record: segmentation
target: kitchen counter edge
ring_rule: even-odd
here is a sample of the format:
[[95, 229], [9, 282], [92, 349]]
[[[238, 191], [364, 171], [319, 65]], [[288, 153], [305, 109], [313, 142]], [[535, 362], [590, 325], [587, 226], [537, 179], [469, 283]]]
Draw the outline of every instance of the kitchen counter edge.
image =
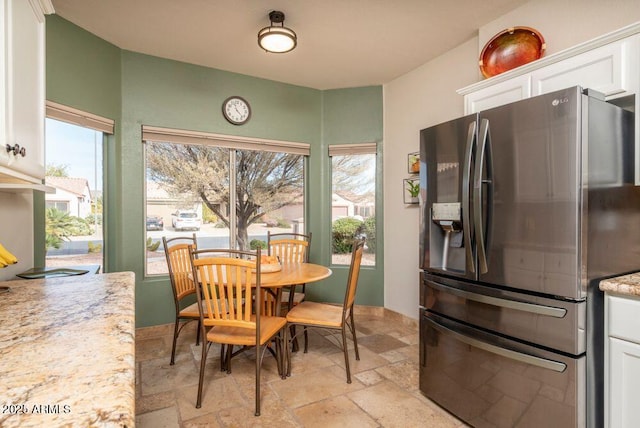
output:
[[132, 271], [103, 274], [28, 280], [1, 281], [0, 287], [8, 286], [12, 291], [0, 294], [0, 316], [4, 330], [0, 342], [0, 351], [3, 361], [0, 370], [0, 395], [5, 410], [0, 415], [0, 427], [76, 426], [80, 427], [107, 426], [133, 427], [135, 422], [135, 275]]
[[621, 295], [640, 297], [640, 272], [634, 273], [602, 280], [599, 284], [600, 291], [601, 290], [608, 293], [615, 293]]

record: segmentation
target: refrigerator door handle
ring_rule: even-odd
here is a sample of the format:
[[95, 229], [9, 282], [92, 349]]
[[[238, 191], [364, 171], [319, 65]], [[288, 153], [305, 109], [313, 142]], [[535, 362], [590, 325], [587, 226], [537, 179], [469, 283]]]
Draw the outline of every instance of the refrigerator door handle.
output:
[[[490, 221], [487, 222], [487, 232], [485, 236], [483, 225], [483, 202], [482, 185], [487, 183], [486, 203], [488, 220], [492, 216], [493, 196], [493, 185], [492, 181], [493, 177], [491, 148], [489, 130], [489, 119], [482, 119], [478, 138], [477, 157], [475, 165], [474, 178], [474, 227], [477, 245], [478, 259], [478, 270], [482, 273], [488, 272], [488, 266], [486, 253], [489, 245], [489, 238], [491, 234], [491, 229]], [[482, 174], [486, 163], [486, 179], [482, 180]]]
[[468, 336], [443, 325], [427, 317], [422, 318], [429, 323], [432, 327], [440, 332], [468, 345], [503, 357], [527, 364], [561, 373], [565, 371], [567, 367], [567, 364], [555, 361], [516, 351], [491, 344]]
[[427, 281], [429, 286], [445, 293], [451, 294], [469, 300], [500, 307], [531, 313], [538, 315], [547, 316], [557, 318], [565, 318], [567, 310], [563, 308], [542, 305], [515, 300], [496, 297], [465, 291], [436, 282], [432, 281]]
[[471, 163], [476, 137], [476, 120], [469, 124], [463, 169], [462, 184], [462, 204], [463, 240], [465, 251], [466, 266], [469, 271], [475, 273], [475, 266], [474, 257], [472, 249], [471, 236], [471, 218], [470, 213], [471, 207], [470, 198], [471, 176]]

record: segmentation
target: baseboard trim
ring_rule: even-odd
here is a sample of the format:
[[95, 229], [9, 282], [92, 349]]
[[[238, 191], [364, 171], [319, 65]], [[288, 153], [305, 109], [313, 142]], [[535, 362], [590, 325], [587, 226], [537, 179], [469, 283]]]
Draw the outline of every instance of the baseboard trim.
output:
[[[386, 308], [374, 306], [356, 305], [354, 313], [355, 316], [362, 315], [373, 315], [387, 318], [394, 321], [399, 322], [408, 327], [418, 329], [418, 320], [411, 318], [399, 313]], [[172, 323], [136, 328], [136, 339], [145, 339], [162, 336], [171, 335], [173, 332], [174, 324]]]

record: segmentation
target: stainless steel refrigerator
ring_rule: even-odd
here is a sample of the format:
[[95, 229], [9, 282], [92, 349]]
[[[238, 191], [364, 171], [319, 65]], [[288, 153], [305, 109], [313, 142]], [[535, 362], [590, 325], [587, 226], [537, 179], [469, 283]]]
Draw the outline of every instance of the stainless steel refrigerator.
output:
[[606, 102], [594, 93], [575, 87], [484, 111], [422, 130], [420, 146], [421, 223], [420, 256], [420, 387], [425, 395], [472, 426], [561, 427], [603, 427], [604, 375], [603, 297], [597, 286], [602, 278], [640, 270], [640, 188], [634, 185], [633, 113]]

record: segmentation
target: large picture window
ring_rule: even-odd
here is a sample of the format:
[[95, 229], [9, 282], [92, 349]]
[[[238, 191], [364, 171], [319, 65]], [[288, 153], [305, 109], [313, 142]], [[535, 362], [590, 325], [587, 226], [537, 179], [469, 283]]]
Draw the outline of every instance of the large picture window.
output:
[[103, 232], [103, 144], [106, 140], [105, 135], [113, 133], [114, 122], [112, 120], [56, 103], [47, 100], [46, 107], [45, 156], [46, 162], [45, 183], [56, 191], [45, 194], [45, 223], [46, 267], [86, 265], [102, 266], [105, 244]]
[[304, 233], [304, 183], [305, 151], [294, 143], [294, 150], [287, 146], [252, 140], [233, 141], [209, 134], [194, 134], [182, 139], [166, 131], [165, 136], [155, 132], [147, 132], [145, 142], [146, 174], [146, 275], [167, 274], [167, 268], [161, 241], [162, 237], [189, 236], [195, 232], [200, 248], [235, 248], [248, 250], [266, 246], [267, 231]]
[[376, 262], [376, 219], [375, 212], [376, 190], [376, 144], [355, 144], [351, 145], [337, 145], [328, 147], [332, 162], [332, 201], [331, 214], [332, 226], [331, 230], [332, 254], [332, 265], [348, 265], [350, 261], [350, 253], [353, 240], [361, 236], [366, 238], [365, 251], [362, 261], [362, 265], [374, 266]]

